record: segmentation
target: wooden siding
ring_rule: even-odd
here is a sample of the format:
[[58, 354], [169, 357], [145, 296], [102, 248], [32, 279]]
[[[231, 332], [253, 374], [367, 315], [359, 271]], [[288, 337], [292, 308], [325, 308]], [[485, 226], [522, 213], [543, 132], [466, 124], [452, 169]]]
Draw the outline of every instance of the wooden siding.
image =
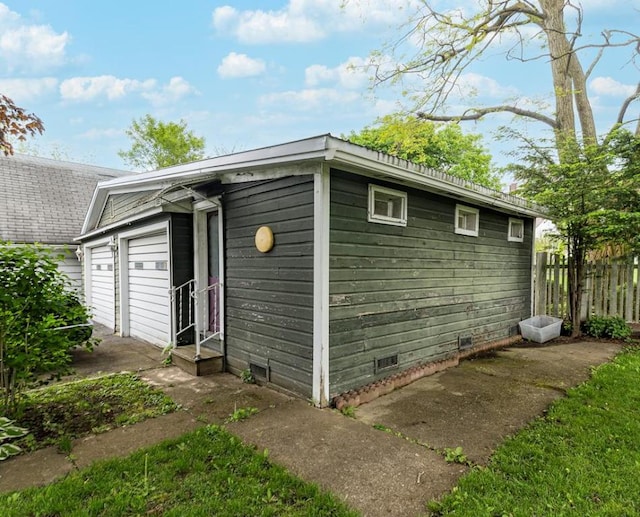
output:
[[126, 218], [142, 211], [151, 206], [152, 201], [156, 195], [158, 191], [144, 191], [142, 192], [137, 192], [118, 194], [112, 195], [108, 198], [98, 224], [98, 228], [103, 227], [115, 222]]
[[82, 268], [81, 263], [78, 259], [74, 251], [70, 249], [66, 249], [59, 252], [59, 254], [64, 256], [58, 259], [58, 269], [67, 276], [69, 283], [69, 290], [74, 292], [81, 296], [82, 296]]
[[[330, 392], [335, 395], [366, 384], [418, 364], [442, 359], [458, 351], [459, 338], [472, 336], [474, 345], [504, 338], [514, 333], [518, 321], [530, 315], [532, 219], [525, 219], [524, 242], [507, 242], [509, 216], [480, 207], [479, 237], [454, 234], [455, 200], [424, 192], [378, 182], [373, 183], [408, 192], [408, 225], [404, 227], [367, 222], [367, 198], [368, 180], [334, 171], [331, 178], [330, 262]], [[398, 368], [375, 371], [375, 360], [398, 355]]]
[[[269, 367], [271, 383], [305, 396], [311, 396], [313, 345], [312, 335], [313, 323], [313, 176], [296, 176], [260, 182], [254, 182], [229, 186], [224, 195], [224, 218], [226, 257], [225, 261], [226, 277], [225, 296], [227, 365], [232, 372], [237, 373], [248, 368], [250, 363]], [[255, 247], [255, 232], [264, 224], [272, 228], [276, 244], [270, 252], [262, 254]]]
[[101, 228], [144, 212], [153, 208], [162, 207], [162, 211], [169, 212], [190, 212], [191, 200], [185, 200], [185, 193], [180, 190], [163, 194], [161, 198], [158, 195], [160, 191], [156, 190], [148, 191], [115, 194], [108, 197], [96, 228]]

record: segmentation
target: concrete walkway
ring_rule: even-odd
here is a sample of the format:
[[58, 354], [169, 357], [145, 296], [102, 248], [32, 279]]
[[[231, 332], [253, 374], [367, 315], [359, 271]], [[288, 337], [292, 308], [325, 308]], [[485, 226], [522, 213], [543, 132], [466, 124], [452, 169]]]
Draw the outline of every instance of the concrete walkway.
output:
[[[184, 433], [206, 423], [222, 423], [236, 408], [252, 406], [260, 409], [259, 413], [244, 421], [226, 425], [230, 431], [261, 450], [267, 448], [272, 460], [285, 466], [292, 472], [333, 492], [367, 516], [412, 516], [424, 514], [426, 502], [448, 491], [465, 471], [465, 467], [446, 463], [439, 452], [446, 447], [462, 446], [465, 453], [475, 462], [484, 463], [503, 438], [521, 428], [567, 389], [587, 379], [591, 366], [607, 361], [621, 348], [613, 343], [571, 342], [540, 346], [516, 346], [481, 359], [465, 361], [460, 366], [421, 380], [357, 409], [355, 419], [348, 418], [333, 410], [313, 408], [306, 402], [263, 387], [244, 384], [236, 377], [226, 374], [194, 378], [174, 367], [162, 367], [160, 349], [134, 340], [106, 337], [91, 355], [79, 351], [75, 358], [78, 377], [122, 370], [138, 371], [142, 377], [159, 386], [183, 406], [180, 411], [131, 426], [78, 440], [72, 445], [75, 464], [80, 468], [100, 459], [126, 455], [135, 450]], [[53, 449], [46, 449], [0, 463], [0, 493], [48, 483], [75, 469], [74, 465]], [[374, 429], [373, 424], [385, 426], [410, 439]]]

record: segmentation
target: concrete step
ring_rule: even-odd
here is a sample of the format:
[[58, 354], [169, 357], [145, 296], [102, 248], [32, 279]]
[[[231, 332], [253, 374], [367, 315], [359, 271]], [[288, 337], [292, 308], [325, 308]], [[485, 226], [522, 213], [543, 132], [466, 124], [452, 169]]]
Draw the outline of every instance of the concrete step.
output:
[[184, 345], [179, 346], [172, 350], [172, 363], [187, 373], [194, 376], [201, 376], [224, 372], [224, 362], [222, 354], [201, 346], [200, 357], [196, 360], [196, 349], [195, 345]]

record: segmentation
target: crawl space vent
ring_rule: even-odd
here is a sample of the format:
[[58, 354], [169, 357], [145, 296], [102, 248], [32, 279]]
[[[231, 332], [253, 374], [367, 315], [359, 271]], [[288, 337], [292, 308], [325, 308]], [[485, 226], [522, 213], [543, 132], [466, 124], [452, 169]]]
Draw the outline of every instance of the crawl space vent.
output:
[[471, 336], [466, 336], [462, 337], [463, 336], [459, 337], [459, 349], [462, 350], [468, 349], [472, 347], [473, 343], [473, 341]]
[[375, 362], [375, 366], [376, 372], [389, 369], [396, 368], [398, 365], [398, 354], [393, 355], [381, 358], [376, 358]]
[[252, 375], [255, 379], [263, 381], [269, 381], [269, 377], [268, 373], [269, 373], [268, 367], [260, 365], [254, 363], [250, 363], [249, 367]]

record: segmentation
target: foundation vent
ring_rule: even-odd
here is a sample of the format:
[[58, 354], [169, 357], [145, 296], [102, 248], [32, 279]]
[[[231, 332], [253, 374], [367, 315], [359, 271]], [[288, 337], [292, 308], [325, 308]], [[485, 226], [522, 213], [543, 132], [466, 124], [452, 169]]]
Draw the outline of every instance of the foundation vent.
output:
[[465, 350], [471, 348], [473, 345], [473, 340], [471, 336], [460, 336], [459, 339], [459, 349], [461, 350]]
[[249, 368], [252, 375], [256, 380], [268, 382], [269, 380], [269, 369], [267, 366], [261, 365], [254, 363], [250, 363]]
[[388, 356], [381, 358], [375, 358], [375, 371], [377, 372], [392, 369], [398, 367], [398, 354], [393, 354], [395, 355]]

